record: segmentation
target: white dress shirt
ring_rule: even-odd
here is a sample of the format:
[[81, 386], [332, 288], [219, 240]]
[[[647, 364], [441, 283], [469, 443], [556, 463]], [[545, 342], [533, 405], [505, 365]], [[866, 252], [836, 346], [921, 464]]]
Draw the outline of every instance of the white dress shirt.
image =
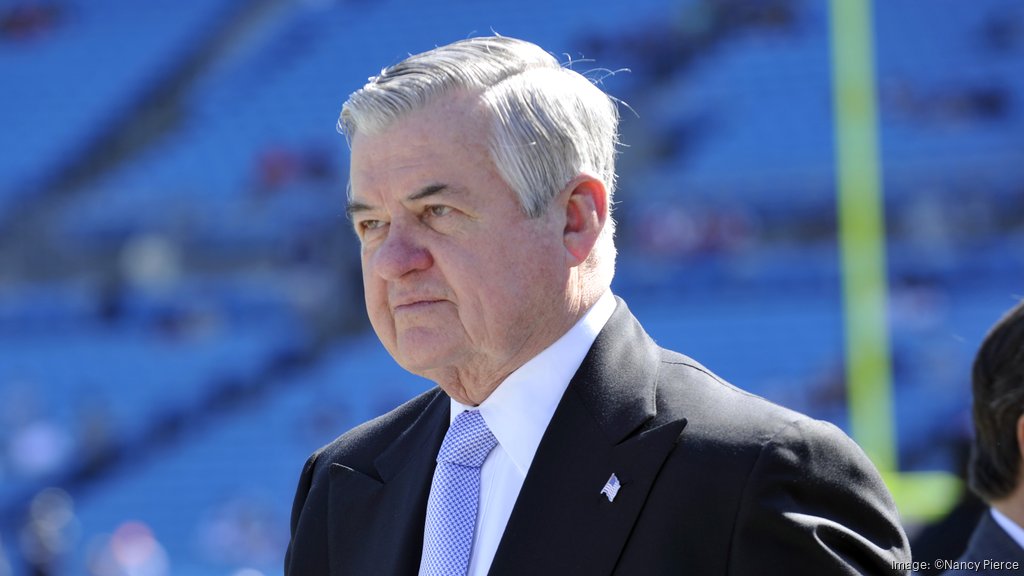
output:
[[465, 410], [478, 409], [497, 441], [497, 445], [488, 456], [481, 469], [481, 486], [477, 520], [468, 576], [486, 576], [541, 439], [571, 379], [577, 371], [597, 336], [615, 310], [616, 302], [610, 291], [606, 291], [589, 311], [563, 336], [511, 374], [477, 407], [467, 406], [451, 400], [451, 420]]
[[1024, 529], [1002, 513], [993, 507], [990, 507], [991, 514], [996, 523], [1024, 550]]

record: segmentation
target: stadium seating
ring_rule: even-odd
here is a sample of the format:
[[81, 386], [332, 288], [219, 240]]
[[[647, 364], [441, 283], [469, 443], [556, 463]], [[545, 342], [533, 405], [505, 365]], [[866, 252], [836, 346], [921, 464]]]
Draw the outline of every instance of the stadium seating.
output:
[[[347, 147], [334, 128], [340, 104], [375, 68], [436, 44], [491, 31], [531, 39], [598, 78], [626, 66], [636, 70], [608, 75], [604, 83], [637, 110], [622, 109], [625, 143], [620, 183], [620, 255], [615, 287], [659, 344], [685, 352], [741, 388], [846, 426], [842, 296], [835, 227], [833, 120], [827, 4], [795, 0], [763, 3], [780, 11], [780, 20], [754, 18], [741, 3], [688, 0], [669, 7], [655, 0], [598, 3], [525, 1], [416, 3], [406, 0], [247, 3], [236, 0], [185, 0], [169, 11], [125, 0], [61, 1], [62, 15], [44, 36], [0, 43], [0, 74], [5, 80], [4, 135], [0, 137], [0, 224], [24, 205], [42, 211], [43, 236], [74, 265], [62, 277], [0, 274], [0, 404], [29, 390], [37, 401], [31, 415], [63, 429], [65, 468], [74, 471], [85, 409], [104, 416], [107, 432], [125, 450], [88, 476], [20, 473], [9, 450], [22, 422], [0, 405], [0, 517], [0, 537], [10, 552], [26, 496], [54, 483], [70, 490], [80, 532], [67, 561], [76, 568], [127, 520], [145, 523], [166, 551], [174, 574], [213, 576], [248, 567], [270, 575], [280, 569], [292, 490], [303, 460], [317, 446], [433, 385], [398, 369], [360, 319], [362, 299], [338, 277], [355, 279], [356, 246], [341, 239]], [[1015, 0], [949, 3], [923, 17], [917, 1], [874, 2], [883, 179], [890, 238], [887, 246], [896, 420], [901, 461], [908, 470], [952, 469], [947, 441], [965, 434], [970, 358], [988, 326], [1020, 296], [1024, 256], [1024, 74], [1024, 41], [999, 23], [1024, 21]], [[54, 190], [53, 180], [111, 133], [137, 120], [137, 108], [170, 82], [176, 92], [174, 122], [155, 129], [143, 147], [70, 189]], [[92, 269], [96, 261], [117, 269], [130, 242], [151, 236], [168, 239], [180, 250], [180, 277], [154, 289]], [[184, 80], [174, 75], [212, 39], [221, 41], [196, 74]], [[698, 226], [719, 217], [739, 225], [720, 239]], [[323, 330], [328, 306], [341, 310], [348, 325]], [[13, 245], [30, 264], [35, 246], [0, 240], [0, 257]], [[314, 256], [289, 254], [300, 235]], [[676, 210], [685, 224], [651, 217]]]
[[[20, 3], [26, 5], [52, 5], [56, 11], [49, 29], [27, 38], [10, 38], [0, 44], [0, 77], [4, 78], [4, 105], [0, 112], [0, 121], [6, 127], [0, 141], [4, 153], [0, 158], [0, 173], [5, 174], [0, 186], [0, 212], [20, 195], [33, 193], [72, 163], [129, 112], [172, 71], [240, 4], [237, 0], [185, 0], [170, 11], [126, 0], [105, 0], [101, 2], [73, 1]], [[5, 3], [5, 11], [15, 10], [19, 3]]]

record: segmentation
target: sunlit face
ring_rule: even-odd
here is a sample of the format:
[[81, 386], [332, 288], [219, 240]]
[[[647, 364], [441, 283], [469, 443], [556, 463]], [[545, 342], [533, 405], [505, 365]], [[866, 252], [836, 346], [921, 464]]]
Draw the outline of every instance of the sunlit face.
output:
[[389, 352], [406, 369], [441, 383], [454, 377], [501, 379], [545, 347], [566, 330], [566, 290], [568, 270], [562, 236], [565, 219], [554, 209], [535, 219], [524, 215], [515, 192], [499, 176], [488, 152], [488, 120], [476, 97], [463, 95], [446, 97], [393, 123], [381, 133], [356, 135], [352, 141], [350, 214], [359, 238], [367, 309], [373, 328]]

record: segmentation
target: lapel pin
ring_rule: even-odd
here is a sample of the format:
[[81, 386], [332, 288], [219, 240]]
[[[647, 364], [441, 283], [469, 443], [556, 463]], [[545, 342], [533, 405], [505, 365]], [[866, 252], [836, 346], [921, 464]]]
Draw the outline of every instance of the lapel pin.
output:
[[612, 502], [615, 498], [621, 486], [620, 482], [616, 475], [613, 473], [599, 493], [606, 496], [609, 502]]

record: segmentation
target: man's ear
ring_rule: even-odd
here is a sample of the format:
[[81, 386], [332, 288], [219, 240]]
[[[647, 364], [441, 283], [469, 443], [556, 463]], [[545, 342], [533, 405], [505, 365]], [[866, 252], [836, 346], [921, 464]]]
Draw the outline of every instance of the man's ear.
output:
[[572, 180], [562, 192], [565, 215], [565, 223], [563, 239], [570, 265], [577, 266], [583, 263], [589, 256], [608, 219], [609, 206], [607, 190], [602, 181], [590, 175], [582, 174]]

